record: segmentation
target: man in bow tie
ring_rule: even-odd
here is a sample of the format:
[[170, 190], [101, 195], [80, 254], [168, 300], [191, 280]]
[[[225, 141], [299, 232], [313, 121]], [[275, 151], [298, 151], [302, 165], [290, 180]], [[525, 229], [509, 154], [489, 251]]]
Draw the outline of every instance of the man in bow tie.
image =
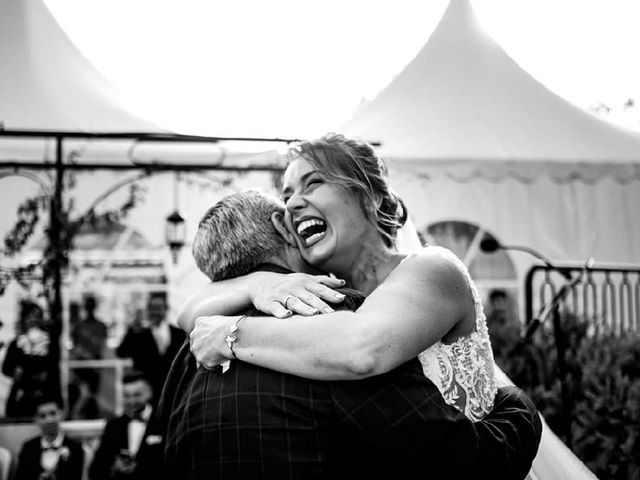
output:
[[35, 404], [36, 411], [34, 420], [41, 433], [23, 444], [19, 454], [16, 475], [15, 479], [26, 480], [82, 480], [84, 461], [84, 452], [80, 443], [67, 437], [61, 429], [60, 424], [63, 414], [60, 399], [47, 395], [36, 397]]
[[156, 433], [153, 420], [152, 391], [149, 381], [142, 373], [137, 371], [127, 374], [123, 379], [123, 397], [125, 410], [123, 414], [107, 421], [100, 443], [89, 470], [89, 476], [90, 480], [141, 479], [155, 479], [161, 477], [158, 459], [162, 453], [162, 437]]

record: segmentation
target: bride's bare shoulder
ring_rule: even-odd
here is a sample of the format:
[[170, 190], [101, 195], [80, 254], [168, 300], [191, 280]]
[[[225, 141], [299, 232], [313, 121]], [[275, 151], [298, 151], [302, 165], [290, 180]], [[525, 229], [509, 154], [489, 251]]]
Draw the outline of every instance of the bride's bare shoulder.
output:
[[450, 250], [444, 247], [438, 246], [426, 246], [417, 252], [407, 257], [403, 263], [407, 265], [412, 265], [417, 268], [427, 268], [432, 271], [434, 270], [440, 273], [448, 271], [459, 271], [463, 266], [462, 261]]
[[393, 278], [404, 285], [411, 284], [413, 288], [419, 284], [423, 287], [442, 289], [464, 290], [467, 283], [464, 264], [453, 252], [443, 247], [435, 246], [427, 246], [405, 258], [394, 272]]

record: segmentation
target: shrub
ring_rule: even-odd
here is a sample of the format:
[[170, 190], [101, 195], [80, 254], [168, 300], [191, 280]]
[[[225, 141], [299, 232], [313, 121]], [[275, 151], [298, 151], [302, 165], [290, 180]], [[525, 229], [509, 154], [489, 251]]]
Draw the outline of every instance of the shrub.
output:
[[[551, 323], [539, 329], [530, 345], [524, 345], [513, 337], [512, 329], [490, 328], [493, 344], [497, 345], [496, 362], [514, 382], [531, 396], [550, 427], [600, 479], [640, 479], [640, 336], [633, 334], [619, 336], [604, 332], [595, 336], [584, 319], [565, 313], [561, 318], [562, 328], [567, 347], [566, 352], [567, 380], [570, 414], [566, 417], [562, 399], [562, 385], [558, 372], [555, 340]], [[565, 421], [570, 426], [571, 440], [567, 434]]]

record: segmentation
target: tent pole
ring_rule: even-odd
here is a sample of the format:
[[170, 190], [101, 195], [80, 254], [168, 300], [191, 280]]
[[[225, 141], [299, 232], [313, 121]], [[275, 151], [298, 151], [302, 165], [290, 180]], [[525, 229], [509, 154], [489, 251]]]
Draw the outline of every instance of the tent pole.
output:
[[50, 202], [50, 225], [49, 229], [50, 261], [47, 267], [50, 278], [51, 288], [48, 295], [50, 320], [50, 328], [51, 387], [62, 398], [60, 375], [61, 345], [60, 346], [62, 327], [62, 269], [64, 265], [64, 253], [61, 239], [63, 223], [63, 184], [64, 176], [63, 153], [63, 137], [56, 136], [56, 153], [54, 190]]

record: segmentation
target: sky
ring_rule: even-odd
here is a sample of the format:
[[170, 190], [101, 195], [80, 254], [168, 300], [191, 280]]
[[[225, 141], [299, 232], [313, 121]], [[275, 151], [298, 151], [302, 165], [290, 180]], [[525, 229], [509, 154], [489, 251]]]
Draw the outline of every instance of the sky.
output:
[[[127, 105], [136, 113], [170, 130], [211, 135], [302, 137], [318, 135], [338, 127], [350, 117], [360, 103], [375, 97], [414, 57], [430, 37], [449, 1], [445, 0], [329, 0], [317, 1], [295, 0], [43, 0], [75, 44], [120, 91]], [[624, 107], [629, 97], [640, 103], [640, 65], [637, 48], [640, 44], [640, 2], [631, 0], [471, 0], [481, 25], [518, 64], [551, 90], [585, 110], [604, 103], [611, 109], [606, 119], [640, 131], [640, 106]]]

